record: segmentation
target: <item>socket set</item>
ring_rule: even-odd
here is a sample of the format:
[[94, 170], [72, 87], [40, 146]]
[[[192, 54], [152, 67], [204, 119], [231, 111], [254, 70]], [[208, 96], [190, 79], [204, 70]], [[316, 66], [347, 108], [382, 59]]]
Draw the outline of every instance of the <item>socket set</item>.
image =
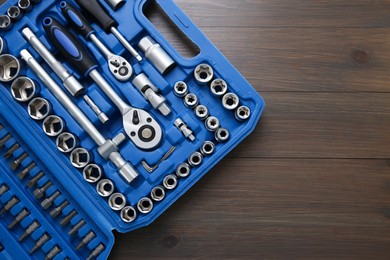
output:
[[[69, 0], [63, 1], [45, 0], [7, 0], [0, 8], [0, 172], [0, 259], [107, 259], [114, 243], [113, 229], [124, 233], [149, 225], [255, 129], [264, 108], [264, 100], [179, 8], [172, 0]], [[193, 58], [184, 58], [151, 22], [145, 12], [151, 5], [156, 5], [199, 49], [199, 53]]]

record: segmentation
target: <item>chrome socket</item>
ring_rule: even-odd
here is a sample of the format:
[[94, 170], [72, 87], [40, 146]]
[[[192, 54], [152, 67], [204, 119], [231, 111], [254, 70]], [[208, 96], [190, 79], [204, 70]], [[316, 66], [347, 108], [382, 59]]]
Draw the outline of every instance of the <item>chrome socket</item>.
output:
[[200, 85], [207, 85], [211, 82], [214, 77], [214, 72], [212, 67], [207, 64], [199, 64], [194, 71], [194, 75], [196, 82]]
[[145, 53], [145, 56], [158, 71], [163, 75], [167, 74], [169, 72], [174, 68], [175, 64], [174, 60], [170, 57], [164, 49], [153, 39], [149, 36], [142, 38], [138, 45], [141, 50]]
[[8, 54], [4, 54], [0, 56], [0, 82], [10, 82], [17, 78], [22, 68], [21, 62], [15, 57], [12, 55]]
[[10, 17], [7, 15], [0, 15], [0, 31], [7, 31], [12, 28], [13, 24]]
[[73, 150], [70, 155], [70, 160], [73, 166], [76, 168], [80, 169], [85, 167], [89, 164], [91, 160], [91, 156], [89, 152], [84, 148], [77, 148]]
[[28, 105], [28, 112], [31, 118], [38, 121], [42, 120], [48, 116], [50, 114], [51, 110], [51, 105], [48, 100], [45, 99], [40, 97], [37, 97], [30, 101], [30, 102]]
[[25, 102], [29, 101], [36, 95], [37, 91], [37, 86], [35, 82], [31, 79], [27, 77], [21, 76], [23, 77], [19, 77], [14, 80], [11, 86], [11, 93], [14, 99], [18, 101], [19, 102]]
[[67, 132], [64, 132], [57, 137], [56, 141], [56, 145], [60, 152], [61, 151], [63, 153], [69, 153], [73, 151], [76, 147], [78, 144], [77, 138], [72, 134]]
[[199, 152], [193, 152], [195, 153], [191, 154], [188, 160], [189, 165], [193, 167], [197, 167], [201, 165], [203, 161], [203, 155]]
[[209, 110], [206, 106], [202, 105], [198, 105], [195, 109], [196, 110], [194, 110], [197, 117], [201, 120], [206, 120], [209, 116]]
[[63, 131], [65, 127], [64, 121], [59, 117], [55, 115], [50, 115], [44, 119], [42, 126], [43, 129], [46, 134], [47, 135], [51, 137], [55, 137], [61, 134]]
[[212, 95], [217, 97], [221, 97], [227, 93], [228, 87], [227, 83], [222, 79], [214, 79], [210, 85], [210, 88]]
[[152, 200], [146, 197], [142, 198], [138, 201], [137, 206], [138, 209], [141, 213], [146, 214], [150, 213], [153, 209], [153, 204]]
[[172, 190], [176, 188], [178, 183], [177, 181], [177, 177], [175, 175], [171, 174], [169, 175], [167, 175], [163, 180], [163, 184], [164, 188], [168, 190]]
[[191, 172], [191, 168], [189, 164], [185, 163], [183, 163], [179, 165], [176, 170], [176, 175], [181, 178], [185, 178], [188, 177]]
[[117, 211], [122, 210], [126, 204], [126, 199], [124, 195], [120, 193], [115, 193], [111, 195], [108, 200], [109, 205], [112, 210]]
[[236, 94], [232, 93], [228, 93], [223, 96], [222, 101], [223, 107], [228, 110], [232, 110], [236, 109], [239, 105], [239, 101], [240, 102], [239, 98]]
[[126, 2], [125, 0], [106, 0], [106, 1], [112, 8], [112, 9], [116, 11], [117, 10], [121, 8]]
[[23, 16], [23, 15], [19, 7], [17, 6], [12, 6], [7, 10], [7, 14], [11, 19], [16, 21], [21, 19]]
[[[4, 53], [7, 53], [8, 51], [7, 44], [4, 38], [0, 36], [0, 55]], [[0, 30], [1, 28], [1, 23], [0, 25]]]
[[202, 145], [200, 149], [201, 152], [203, 156], [208, 156], [212, 155], [215, 151], [215, 144], [211, 141], [205, 141]]
[[19, 9], [26, 13], [31, 11], [33, 6], [32, 5], [32, 4], [30, 0], [19, 0], [18, 3], [18, 5]]
[[108, 197], [112, 195], [114, 191], [114, 185], [112, 181], [107, 179], [101, 179], [103, 180], [99, 181], [96, 188], [98, 193], [101, 197]]
[[224, 142], [228, 141], [228, 140], [230, 136], [230, 134], [228, 130], [224, 128], [219, 128], [215, 133], [215, 139], [219, 142]]
[[101, 179], [102, 175], [102, 169], [99, 165], [93, 164], [89, 164], [84, 168], [83, 173], [84, 180], [85, 180], [90, 183], [94, 183], [98, 182]]
[[162, 201], [165, 197], [165, 191], [163, 187], [161, 186], [157, 186], [152, 189], [151, 194], [150, 194], [152, 199], [157, 202]]
[[220, 126], [220, 122], [218, 118], [214, 116], [211, 116], [207, 118], [205, 122], [205, 126], [207, 130], [211, 132], [215, 132]]
[[125, 206], [121, 211], [121, 218], [123, 222], [129, 223], [133, 222], [136, 218], [137, 217], [137, 213], [135, 209], [134, 208], [130, 206]]
[[197, 96], [193, 93], [188, 93], [184, 98], [184, 102], [185, 106], [190, 108], [194, 108], [199, 104], [199, 100]]
[[245, 106], [241, 106], [236, 110], [235, 114], [235, 118], [239, 121], [243, 121], [247, 120], [250, 116], [251, 115], [251, 111], [249, 107]]
[[185, 82], [181, 81], [179, 81], [175, 83], [173, 90], [174, 90], [174, 94], [178, 97], [181, 98], [185, 97], [188, 93], [189, 92], [188, 87], [188, 86]]

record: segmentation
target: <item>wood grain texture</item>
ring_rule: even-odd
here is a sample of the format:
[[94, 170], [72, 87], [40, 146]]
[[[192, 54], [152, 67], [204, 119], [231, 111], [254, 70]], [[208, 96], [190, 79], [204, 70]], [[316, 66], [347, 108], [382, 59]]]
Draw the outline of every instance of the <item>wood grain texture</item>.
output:
[[[330, 259], [388, 259], [390, 255], [390, 32], [390, 1], [300, 0], [214, 0], [178, 0], [176, 1], [264, 97], [267, 104], [263, 117], [256, 131], [155, 222], [148, 227], [128, 234], [116, 234], [117, 241], [112, 253], [111, 259], [185, 259]], [[161, 33], [169, 34], [168, 28]]]

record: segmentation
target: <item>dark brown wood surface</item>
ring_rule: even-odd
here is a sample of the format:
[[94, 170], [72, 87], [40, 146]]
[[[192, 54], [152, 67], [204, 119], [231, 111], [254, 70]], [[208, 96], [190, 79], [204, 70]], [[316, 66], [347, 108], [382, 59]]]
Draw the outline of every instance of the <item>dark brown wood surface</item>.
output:
[[128, 234], [116, 234], [117, 241], [111, 255], [111, 259], [180, 259], [189, 258], [204, 259], [301, 259], [326, 258], [349, 259], [390, 259], [390, 1], [344, 0], [178, 0], [176, 1], [264, 97], [267, 105], [264, 115], [255, 132], [174, 205], [150, 226]]

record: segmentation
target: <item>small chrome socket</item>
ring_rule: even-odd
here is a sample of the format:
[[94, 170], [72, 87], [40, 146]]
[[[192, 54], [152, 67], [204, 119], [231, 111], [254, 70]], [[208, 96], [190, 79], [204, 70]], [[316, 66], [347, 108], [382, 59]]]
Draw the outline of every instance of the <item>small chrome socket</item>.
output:
[[201, 120], [206, 120], [209, 116], [209, 110], [206, 106], [202, 105], [198, 105], [194, 110], [197, 117]]
[[114, 191], [114, 185], [112, 181], [107, 179], [101, 179], [103, 180], [99, 181], [96, 188], [98, 193], [101, 197], [108, 197], [112, 195]]
[[51, 105], [48, 100], [45, 99], [40, 97], [37, 97], [30, 101], [30, 102], [28, 105], [28, 112], [31, 118], [38, 121], [45, 119], [50, 113], [51, 111]]
[[7, 10], [7, 14], [11, 19], [16, 21], [21, 19], [23, 16], [23, 14], [18, 6], [12, 6]]
[[21, 10], [25, 13], [29, 12], [31, 11], [33, 6], [32, 5], [31, 1], [29, 0], [19, 0], [18, 2], [18, 6], [20, 10]]
[[222, 79], [214, 79], [210, 85], [210, 90], [213, 96], [220, 97], [221, 97], [227, 93], [228, 87], [227, 82]]
[[250, 116], [251, 115], [251, 111], [249, 107], [245, 106], [241, 106], [236, 110], [235, 117], [238, 121], [243, 121], [247, 120]]
[[[0, 55], [0, 82], [4, 82], [7, 83], [12, 81], [18, 77], [22, 68], [22, 65], [19, 59], [18, 60], [15, 56], [8, 54], [2, 54], [4, 55]], [[1, 20], [0, 23], [1, 25]]]
[[207, 130], [211, 132], [215, 132], [220, 126], [220, 122], [218, 118], [214, 116], [210, 116], [206, 119], [205, 124], [205, 126]]
[[161, 186], [157, 186], [153, 188], [150, 195], [151, 195], [151, 197], [154, 201], [158, 202], [162, 201], [165, 197], [165, 191], [163, 187]]
[[90, 183], [95, 183], [99, 181], [101, 179], [102, 175], [102, 169], [99, 165], [93, 164], [88, 164], [83, 170], [83, 176], [86, 181]]
[[173, 89], [174, 93], [177, 97], [181, 98], [185, 97], [188, 93], [189, 92], [188, 87], [188, 86], [185, 82], [181, 81], [177, 81], [179, 82], [176, 82]]
[[215, 144], [211, 141], [205, 141], [202, 145], [200, 149], [201, 152], [203, 156], [208, 156], [212, 155], [215, 151]]
[[125, 206], [121, 211], [121, 218], [123, 222], [129, 223], [133, 222], [136, 218], [137, 217], [137, 213], [135, 209], [134, 208], [130, 206]]
[[150, 213], [153, 209], [153, 203], [151, 199], [146, 197], [142, 198], [138, 201], [137, 206], [138, 209], [141, 213], [146, 214]]
[[163, 184], [164, 188], [168, 190], [172, 190], [176, 188], [178, 183], [177, 181], [177, 177], [175, 175], [171, 174], [169, 175], [167, 175], [163, 180]]
[[70, 160], [72, 164], [75, 168], [81, 169], [85, 167], [90, 163], [91, 159], [91, 154], [84, 148], [77, 148], [73, 150], [70, 155]]
[[210, 65], [206, 64], [199, 64], [194, 71], [194, 75], [196, 82], [200, 85], [207, 85], [211, 82], [214, 77], [214, 73], [213, 69]]
[[109, 205], [112, 210], [117, 211], [122, 210], [126, 204], [126, 199], [124, 195], [120, 193], [115, 193], [111, 195], [108, 200]]
[[199, 100], [197, 96], [193, 93], [188, 93], [184, 98], [184, 102], [185, 106], [190, 108], [194, 108], [199, 104]]
[[22, 76], [17, 78], [12, 82], [11, 89], [11, 93], [14, 99], [18, 101], [19, 102], [27, 102], [29, 101], [36, 95], [37, 91], [37, 84], [31, 79], [27, 77]]
[[239, 106], [239, 102], [240, 102], [239, 98], [236, 94], [232, 93], [228, 93], [223, 96], [222, 101], [223, 107], [228, 110], [234, 110]]
[[44, 119], [42, 126], [43, 129], [46, 134], [47, 135], [51, 137], [55, 137], [61, 134], [63, 131], [65, 127], [64, 121], [59, 117], [55, 115], [50, 115]]
[[215, 139], [219, 142], [225, 142], [229, 140], [230, 134], [228, 130], [224, 128], [219, 128], [215, 133]]
[[203, 161], [203, 155], [199, 152], [193, 152], [195, 153], [191, 154], [188, 160], [189, 165], [193, 167], [197, 167], [201, 165]]
[[176, 170], [176, 175], [181, 178], [185, 178], [189, 176], [191, 172], [191, 168], [189, 164], [185, 163], [183, 163], [179, 165]]
[[77, 138], [72, 134], [68, 132], [64, 132], [57, 137], [56, 141], [56, 145], [60, 152], [61, 151], [63, 153], [69, 153], [73, 151], [76, 147], [78, 144]]
[[0, 15], [0, 31], [7, 31], [11, 29], [13, 25], [13, 24], [10, 17], [7, 15]]

